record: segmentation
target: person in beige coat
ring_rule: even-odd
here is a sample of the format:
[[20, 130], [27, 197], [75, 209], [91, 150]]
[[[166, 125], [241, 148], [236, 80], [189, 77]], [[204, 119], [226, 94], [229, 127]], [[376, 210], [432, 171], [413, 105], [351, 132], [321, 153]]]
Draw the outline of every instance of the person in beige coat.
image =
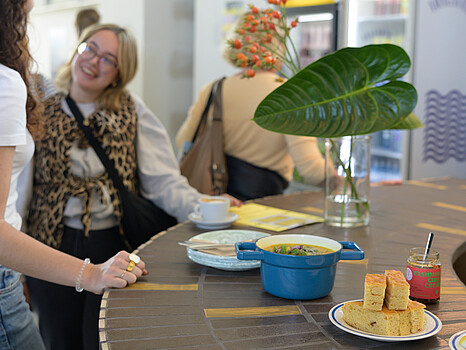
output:
[[[268, 94], [278, 87], [281, 83], [277, 82], [278, 75], [271, 71], [258, 71], [254, 78], [250, 79], [242, 78], [242, 73], [228, 77], [224, 80], [222, 97], [223, 107], [223, 125], [224, 151], [227, 157], [227, 164], [229, 179], [227, 192], [239, 199], [244, 200], [282, 193], [292, 178], [295, 167], [308, 184], [322, 185], [324, 178], [325, 161], [317, 146], [317, 139], [309, 137], [285, 135], [268, 131], [258, 126], [252, 119], [257, 106]], [[187, 118], [182, 125], [176, 136], [177, 146], [181, 149], [183, 143], [192, 141], [195, 132], [209, 95], [213, 82], [204, 86], [196, 100], [189, 110]]]

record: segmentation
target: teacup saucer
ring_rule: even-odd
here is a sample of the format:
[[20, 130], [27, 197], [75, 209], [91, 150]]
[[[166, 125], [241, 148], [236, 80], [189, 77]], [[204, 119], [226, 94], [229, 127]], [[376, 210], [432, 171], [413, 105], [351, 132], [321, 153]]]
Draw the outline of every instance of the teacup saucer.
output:
[[237, 220], [239, 216], [237, 214], [233, 213], [230, 212], [225, 220], [219, 221], [204, 221], [203, 218], [198, 215], [194, 213], [190, 213], [188, 216], [189, 220], [194, 223], [197, 227], [204, 229], [221, 229], [226, 228], [230, 226]]

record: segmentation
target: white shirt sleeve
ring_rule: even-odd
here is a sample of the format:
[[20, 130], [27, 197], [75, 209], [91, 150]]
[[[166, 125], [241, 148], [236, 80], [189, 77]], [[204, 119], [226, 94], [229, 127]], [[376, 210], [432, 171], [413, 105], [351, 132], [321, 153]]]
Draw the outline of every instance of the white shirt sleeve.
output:
[[27, 141], [26, 134], [26, 112], [25, 108], [26, 104], [26, 87], [19, 73], [0, 64], [0, 118], [1, 122], [0, 135], [0, 146], [12, 146], [25, 145]]
[[136, 106], [138, 118], [137, 140], [136, 145], [138, 161], [138, 168], [141, 185], [141, 193], [147, 198], [151, 200], [158, 206], [171, 215], [176, 217], [180, 222], [187, 220], [188, 214], [192, 212], [198, 198], [202, 196], [197, 190], [190, 186], [186, 178], [180, 174], [179, 167], [169, 138], [166, 129], [160, 121], [139, 98], [133, 96]]

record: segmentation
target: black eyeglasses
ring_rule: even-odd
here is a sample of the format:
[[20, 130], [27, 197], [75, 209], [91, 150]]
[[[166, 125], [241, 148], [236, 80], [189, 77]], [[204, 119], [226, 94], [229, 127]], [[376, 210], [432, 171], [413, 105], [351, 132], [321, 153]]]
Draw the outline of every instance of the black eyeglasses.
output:
[[87, 60], [91, 60], [95, 57], [99, 57], [99, 63], [102, 63], [101, 68], [106, 70], [110, 70], [118, 67], [116, 60], [108, 54], [99, 54], [97, 47], [91, 43], [83, 42], [77, 48], [78, 54], [83, 58]]

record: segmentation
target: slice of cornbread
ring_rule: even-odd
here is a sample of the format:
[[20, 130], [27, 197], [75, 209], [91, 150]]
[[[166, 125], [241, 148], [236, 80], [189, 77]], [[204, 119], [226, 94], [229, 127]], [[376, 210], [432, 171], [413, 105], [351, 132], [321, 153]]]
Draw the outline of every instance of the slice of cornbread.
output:
[[387, 285], [385, 295], [385, 303], [388, 309], [393, 310], [406, 310], [407, 308], [409, 298], [410, 286], [406, 280], [402, 272], [395, 270], [386, 270], [385, 274], [387, 278]]
[[396, 311], [400, 315], [399, 334], [401, 336], [408, 335], [412, 333], [416, 333], [420, 331], [424, 328], [424, 311], [425, 305], [417, 302], [409, 300], [406, 310]]
[[396, 336], [400, 334], [400, 316], [397, 311], [387, 309], [384, 304], [381, 311], [375, 311], [364, 309], [362, 301], [357, 301], [344, 303], [342, 308], [343, 314], [343, 320], [350, 325], [360, 330], [376, 334], [383, 335]]
[[369, 310], [378, 311], [382, 310], [382, 308], [384, 301], [386, 285], [386, 276], [381, 274], [366, 274], [365, 278], [363, 307]]
[[424, 304], [414, 301], [409, 300], [408, 302], [408, 306], [407, 310], [409, 311], [410, 317], [410, 324], [411, 328], [410, 332], [412, 333], [416, 333], [424, 329], [424, 310], [426, 306]]
[[380, 335], [397, 336], [401, 336], [419, 332], [424, 328], [424, 311], [425, 305], [414, 301], [409, 301], [407, 310], [398, 311], [394, 310], [389, 310], [384, 304], [381, 311], [376, 311], [364, 309], [362, 301], [348, 302], [344, 304], [342, 309], [343, 313], [343, 320], [350, 325], [360, 330]]

